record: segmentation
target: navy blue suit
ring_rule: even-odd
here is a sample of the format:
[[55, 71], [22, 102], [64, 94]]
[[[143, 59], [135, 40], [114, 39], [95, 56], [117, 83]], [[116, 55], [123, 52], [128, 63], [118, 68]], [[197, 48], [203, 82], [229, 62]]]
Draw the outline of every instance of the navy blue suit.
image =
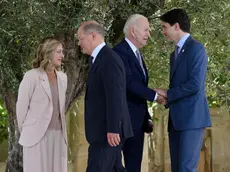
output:
[[174, 60], [175, 52], [172, 53], [170, 57], [170, 83], [169, 88], [167, 91], [168, 102], [167, 106], [169, 107], [169, 125], [168, 123], [169, 138], [171, 161], [172, 172], [197, 172], [197, 165], [199, 160], [199, 156], [202, 144], [203, 136], [205, 127], [211, 126], [211, 122], [208, 104], [205, 92], [205, 86], [208, 58], [204, 46], [190, 36], [186, 41], [177, 57], [176, 61]]
[[127, 99], [129, 111], [130, 116], [134, 133], [134, 137], [127, 139], [123, 146], [123, 151], [124, 155], [125, 165], [127, 172], [141, 172], [141, 165], [143, 149], [144, 133], [145, 124], [147, 124], [148, 119], [152, 119], [149, 114], [147, 105], [147, 101], [154, 101], [155, 96], [156, 92], [148, 87], [148, 73], [145, 65], [143, 60], [145, 75], [138, 60], [136, 56], [127, 42], [124, 40], [113, 48], [118, 54], [121, 58], [125, 66], [126, 72], [126, 79]]
[[108, 144], [107, 139], [107, 133], [119, 133], [122, 140], [133, 136], [133, 133], [129, 115], [127, 103], [126, 98], [126, 84], [125, 69], [123, 64], [120, 58], [113, 50], [106, 46], [104, 46], [100, 51], [97, 56], [95, 61], [90, 70], [87, 81], [86, 85], [85, 104], [85, 126], [86, 138], [90, 145], [89, 148], [88, 163], [87, 172], [126, 172], [121, 163], [121, 146], [112, 147]]

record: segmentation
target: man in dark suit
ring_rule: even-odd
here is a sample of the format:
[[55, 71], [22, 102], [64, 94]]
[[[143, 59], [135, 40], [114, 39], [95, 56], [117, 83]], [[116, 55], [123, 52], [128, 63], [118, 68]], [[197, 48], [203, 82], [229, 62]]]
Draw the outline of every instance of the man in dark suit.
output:
[[152, 131], [153, 124], [151, 118], [149, 114], [147, 105], [147, 101], [153, 101], [155, 100], [160, 101], [161, 97], [157, 96], [156, 92], [148, 87], [148, 72], [145, 65], [142, 55], [140, 53], [139, 48], [141, 48], [147, 44], [147, 41], [150, 35], [149, 30], [149, 23], [147, 18], [143, 16], [138, 14], [134, 14], [129, 17], [126, 22], [123, 30], [126, 38], [113, 48], [118, 54], [121, 58], [125, 66], [126, 72], [126, 79], [127, 99], [129, 110], [130, 118], [131, 118], [134, 135], [134, 137], [127, 139], [123, 146], [123, 151], [125, 163], [125, 166], [128, 172], [141, 172], [141, 166], [143, 150], [144, 132], [148, 133]]
[[86, 21], [79, 27], [78, 34], [79, 44], [84, 54], [91, 55], [92, 58], [91, 65], [86, 85], [85, 104], [85, 126], [86, 138], [89, 143], [87, 172], [124, 172], [126, 171], [121, 162], [121, 141], [132, 136], [133, 134], [131, 126], [126, 98], [126, 85], [125, 68], [119, 56], [104, 43], [104, 30], [102, 26], [95, 21]]
[[172, 172], [197, 172], [197, 168], [200, 155], [205, 127], [211, 126], [210, 114], [205, 92], [205, 84], [208, 58], [204, 46], [199, 42], [192, 38], [189, 33], [190, 31], [190, 22], [187, 13], [182, 9], [174, 9], [160, 16], [162, 28], [162, 32], [165, 36], [167, 40], [172, 40], [176, 45], [175, 51], [170, 55], [170, 84], [168, 90], [156, 89], [159, 94], [167, 98], [167, 102], [166, 107], [169, 107], [169, 121], [168, 125], [171, 163]]

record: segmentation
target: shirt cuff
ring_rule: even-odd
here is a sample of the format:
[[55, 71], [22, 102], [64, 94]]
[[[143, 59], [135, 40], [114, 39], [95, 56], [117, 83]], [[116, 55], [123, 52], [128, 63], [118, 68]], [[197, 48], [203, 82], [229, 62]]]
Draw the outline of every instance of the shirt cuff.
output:
[[154, 101], [156, 101], [158, 96], [157, 92], [155, 95]]

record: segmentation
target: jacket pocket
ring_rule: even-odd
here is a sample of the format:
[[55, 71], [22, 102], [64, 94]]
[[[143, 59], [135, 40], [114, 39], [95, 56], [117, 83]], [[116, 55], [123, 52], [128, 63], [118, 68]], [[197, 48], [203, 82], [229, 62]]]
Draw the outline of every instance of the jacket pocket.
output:
[[35, 124], [37, 120], [38, 119], [33, 118], [35, 119], [27, 119], [23, 122], [22, 127], [24, 126], [31, 125]]

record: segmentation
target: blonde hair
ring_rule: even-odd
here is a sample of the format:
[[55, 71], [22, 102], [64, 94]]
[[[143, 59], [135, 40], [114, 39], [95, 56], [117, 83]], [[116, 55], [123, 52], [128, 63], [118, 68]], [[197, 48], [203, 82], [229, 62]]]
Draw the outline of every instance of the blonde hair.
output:
[[[35, 52], [35, 58], [32, 63], [32, 67], [35, 68], [39, 68], [44, 71], [46, 70], [50, 63], [50, 59], [51, 61], [53, 51], [57, 48], [58, 45], [63, 44], [61, 41], [54, 37], [45, 37], [47, 38], [43, 38], [38, 45], [38, 46]], [[56, 70], [60, 70], [60, 67], [57, 67]]]

